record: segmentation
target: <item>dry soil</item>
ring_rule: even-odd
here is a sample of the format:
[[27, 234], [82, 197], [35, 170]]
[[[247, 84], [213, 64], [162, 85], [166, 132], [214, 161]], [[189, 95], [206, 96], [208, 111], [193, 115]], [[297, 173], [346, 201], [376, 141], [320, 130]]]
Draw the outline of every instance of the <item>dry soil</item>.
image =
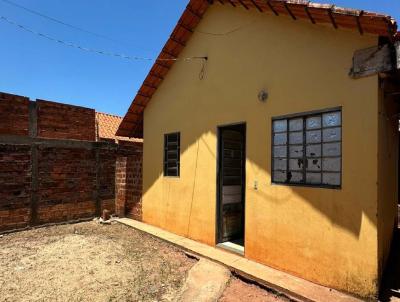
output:
[[6, 235], [0, 237], [0, 301], [172, 301], [181, 288], [186, 278], [187, 272], [195, 262], [178, 249], [161, 241], [120, 224], [102, 225], [93, 222], [49, 227]]
[[[121, 224], [101, 225], [93, 221], [84, 223], [47, 227], [0, 236], [0, 302], [19, 301], [147, 301], [174, 301], [181, 299], [188, 273], [197, 261], [187, 257], [179, 248]], [[246, 283], [232, 276], [220, 299], [219, 302], [281, 302], [286, 300], [257, 286]], [[211, 287], [206, 281], [198, 286]], [[209, 271], [206, 277], [211, 277]]]
[[287, 302], [291, 301], [284, 297], [265, 290], [257, 285], [247, 283], [237, 278], [233, 277], [224, 292], [222, 296], [219, 300], [219, 302], [242, 302], [246, 301], [257, 302]]

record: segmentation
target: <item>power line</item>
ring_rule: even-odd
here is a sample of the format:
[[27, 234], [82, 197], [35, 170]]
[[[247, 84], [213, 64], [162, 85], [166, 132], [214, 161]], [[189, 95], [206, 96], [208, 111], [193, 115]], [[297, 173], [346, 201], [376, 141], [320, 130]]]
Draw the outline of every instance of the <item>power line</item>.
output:
[[65, 22], [39, 12], [26, 7], [16, 3], [9, 0], [0, 0], [8, 4], [26, 11], [30, 13], [41, 17], [51, 21], [65, 26], [73, 29], [79, 31], [98, 37], [118, 43], [124, 44], [123, 42], [119, 41], [107, 36], [91, 31], [85, 29]]
[[123, 58], [124, 59], [132, 61], [180, 61], [203, 60], [207, 60], [207, 57], [199, 57], [199, 56], [183, 58], [155, 58], [157, 59], [152, 58], [136, 56], [131, 56], [123, 54], [110, 52], [81, 46], [80, 45], [69, 42], [56, 38], [47, 35], [33, 30], [23, 25], [17, 23], [3, 16], [0, 16], [0, 20], [12, 25], [20, 29], [30, 33], [60, 44], [66, 46], [84, 51], [91, 53], [94, 53], [106, 56]]

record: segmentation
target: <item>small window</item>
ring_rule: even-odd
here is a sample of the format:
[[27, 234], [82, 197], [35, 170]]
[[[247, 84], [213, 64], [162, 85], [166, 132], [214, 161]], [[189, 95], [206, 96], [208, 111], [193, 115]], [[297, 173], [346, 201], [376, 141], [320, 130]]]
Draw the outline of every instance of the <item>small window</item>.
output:
[[272, 125], [272, 182], [280, 184], [303, 185], [322, 187], [335, 187], [337, 188], [341, 186], [342, 134], [342, 122], [341, 109], [337, 110], [305, 114], [301, 114], [289, 117], [281, 118], [273, 118]]
[[179, 177], [180, 173], [180, 133], [173, 133], [169, 134], [165, 134], [164, 137], [164, 176], [168, 176]]

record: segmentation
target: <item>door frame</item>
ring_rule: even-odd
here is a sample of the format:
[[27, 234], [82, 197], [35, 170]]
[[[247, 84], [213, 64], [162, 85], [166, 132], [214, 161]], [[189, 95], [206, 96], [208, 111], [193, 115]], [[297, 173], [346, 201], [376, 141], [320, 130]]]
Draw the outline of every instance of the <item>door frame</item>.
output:
[[221, 143], [222, 129], [226, 128], [238, 126], [243, 126], [243, 138], [244, 142], [243, 159], [243, 168], [242, 179], [243, 193], [242, 191], [243, 199], [243, 233], [244, 247], [245, 249], [246, 223], [245, 219], [246, 207], [246, 176], [247, 142], [247, 125], [245, 121], [235, 123], [225, 124], [217, 126], [217, 137], [216, 176], [216, 214], [215, 241], [215, 246], [222, 242], [220, 242], [220, 232], [222, 231], [221, 224], [221, 194], [220, 185], [221, 181], [220, 176], [220, 165], [222, 142]]

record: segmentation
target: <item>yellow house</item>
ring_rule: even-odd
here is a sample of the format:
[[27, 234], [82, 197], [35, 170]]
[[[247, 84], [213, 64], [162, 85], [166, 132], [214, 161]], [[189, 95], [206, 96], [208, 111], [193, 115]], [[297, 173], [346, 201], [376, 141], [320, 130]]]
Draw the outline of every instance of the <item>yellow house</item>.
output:
[[[210, 245], [228, 249], [254, 261], [288, 272], [314, 282], [365, 297], [373, 297], [377, 295], [390, 249], [394, 227], [397, 223], [398, 107], [393, 96], [399, 81], [393, 57], [397, 25], [389, 16], [299, 1], [231, 0], [191, 0], [131, 105], [118, 131], [119, 136], [144, 137], [143, 164], [143, 221], [175, 233]], [[385, 49], [390, 55], [385, 58]]]

